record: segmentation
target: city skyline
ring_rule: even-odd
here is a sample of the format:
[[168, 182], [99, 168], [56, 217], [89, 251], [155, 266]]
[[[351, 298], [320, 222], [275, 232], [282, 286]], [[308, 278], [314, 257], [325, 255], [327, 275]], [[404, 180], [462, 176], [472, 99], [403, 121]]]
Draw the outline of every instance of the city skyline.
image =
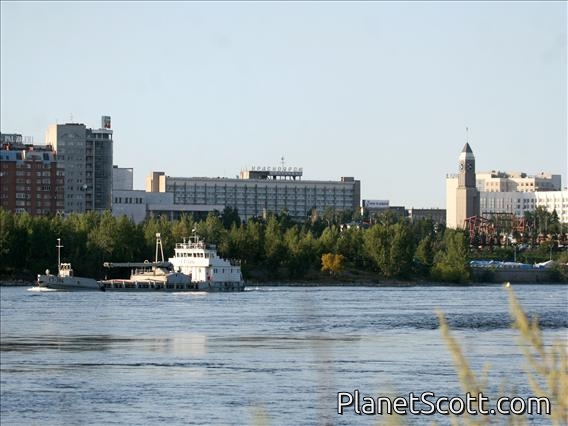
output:
[[445, 175], [458, 172], [456, 158], [467, 139], [475, 153], [478, 171], [517, 170], [535, 174], [543, 171], [562, 175], [562, 187], [567, 185], [566, 3], [144, 3], [1, 3], [1, 132], [33, 136], [35, 144], [42, 144], [48, 125], [73, 121], [97, 128], [100, 115], [112, 115], [114, 135], [114, 164], [134, 169], [134, 186], [142, 190], [146, 176], [156, 169], [172, 176], [235, 177], [241, 169], [254, 166], [280, 166], [282, 156], [287, 166], [303, 167], [305, 180], [335, 180], [350, 175], [361, 181], [361, 199], [389, 199], [392, 205], [424, 208], [445, 206]]

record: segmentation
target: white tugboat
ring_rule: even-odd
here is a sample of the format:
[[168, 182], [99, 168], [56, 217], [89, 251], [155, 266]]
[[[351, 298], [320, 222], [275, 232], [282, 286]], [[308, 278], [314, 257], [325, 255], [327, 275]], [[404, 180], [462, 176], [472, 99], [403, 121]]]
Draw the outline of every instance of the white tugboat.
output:
[[[101, 281], [101, 286], [107, 291], [172, 291], [176, 292], [185, 291], [193, 291], [197, 290], [197, 286], [193, 283], [189, 275], [179, 272], [174, 272], [172, 263], [164, 261], [163, 248], [160, 233], [156, 233], [156, 253], [154, 262], [129, 262], [119, 263], [105, 262], [104, 266], [108, 268], [131, 268], [131, 274], [129, 279], [110, 279]], [[157, 258], [160, 253], [160, 259]]]
[[58, 275], [51, 275], [49, 269], [45, 271], [45, 274], [38, 274], [37, 279], [37, 286], [40, 288], [58, 290], [76, 291], [79, 290], [100, 290], [104, 291], [104, 287], [95, 279], [75, 276], [72, 268], [71, 263], [61, 263], [61, 239], [57, 238], [58, 260]]
[[104, 266], [108, 268], [131, 268], [131, 273], [129, 279], [107, 279], [98, 281], [92, 278], [75, 277], [70, 263], [60, 263], [60, 250], [62, 246], [58, 238], [58, 275], [51, 275], [48, 269], [44, 275], [38, 275], [37, 282], [38, 287], [51, 289], [72, 291], [81, 290], [124, 291], [144, 291], [149, 292], [164, 291], [168, 292], [199, 291], [244, 291], [244, 282], [239, 264], [220, 258], [214, 245], [207, 245], [196, 236], [192, 237], [186, 242], [176, 244], [174, 256], [167, 261], [164, 260], [161, 236], [157, 232], [156, 237], [156, 253], [154, 262], [105, 262]]
[[207, 244], [196, 235], [181, 243], [177, 243], [174, 250], [174, 256], [169, 258], [169, 262], [173, 265], [175, 270], [191, 276], [191, 280], [197, 290], [206, 291], [244, 291], [245, 284], [241, 271], [240, 264], [223, 259], [218, 256], [215, 245]]

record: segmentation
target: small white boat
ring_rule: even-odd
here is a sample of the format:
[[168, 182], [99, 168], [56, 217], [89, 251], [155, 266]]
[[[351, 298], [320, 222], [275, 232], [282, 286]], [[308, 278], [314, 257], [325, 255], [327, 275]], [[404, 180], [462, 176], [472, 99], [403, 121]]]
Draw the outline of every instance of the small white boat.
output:
[[57, 247], [58, 251], [58, 274], [56, 275], [50, 274], [50, 270], [46, 270], [44, 274], [38, 274], [37, 279], [37, 286], [41, 288], [72, 291], [83, 290], [93, 291], [94, 290], [100, 290], [104, 291], [104, 287], [95, 279], [75, 276], [72, 268], [71, 263], [61, 263], [60, 249], [63, 247], [60, 239], [57, 239], [58, 243]]

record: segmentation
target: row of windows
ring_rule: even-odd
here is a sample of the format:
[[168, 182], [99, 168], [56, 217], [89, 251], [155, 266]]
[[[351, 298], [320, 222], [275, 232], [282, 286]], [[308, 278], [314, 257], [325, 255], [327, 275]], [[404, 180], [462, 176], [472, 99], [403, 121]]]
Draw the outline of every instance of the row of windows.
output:
[[311, 206], [315, 204], [324, 205], [332, 205], [340, 207], [352, 206], [354, 202], [352, 198], [328, 199], [321, 198], [313, 199], [308, 199], [288, 200], [282, 199], [260, 200], [246, 200], [242, 199], [234, 200], [208, 200], [204, 198], [196, 198], [174, 197], [174, 204], [216, 204], [235, 205], [239, 208], [248, 206], [254, 208], [256, 205], [259, 208], [268, 207], [266, 208], [287, 207], [300, 207]]
[[[51, 164], [46, 164], [42, 162], [28, 161], [24, 162], [20, 162], [16, 163], [16, 168], [17, 170], [26, 169], [51, 169]], [[2, 168], [6, 169], [10, 168], [10, 162], [3, 162], [2, 164]]]
[[[39, 207], [49, 207], [47, 208], [56, 207], [62, 207], [64, 203], [55, 203], [48, 200], [49, 201], [37, 201], [34, 206]], [[16, 207], [30, 207], [34, 205], [31, 201], [27, 200], [16, 200], [15, 203]]]
[[[50, 207], [56, 205], [58, 206], [63, 204], [61, 202], [57, 202], [54, 200], [47, 199], [49, 200], [36, 200], [35, 205], [39, 207]], [[16, 202], [16, 206], [30, 206], [33, 204], [31, 200], [23, 200], [17, 199]]]
[[188, 257], [207, 258], [213, 258], [213, 256], [211, 253], [205, 252], [206, 253], [199, 252], [195, 253], [195, 252], [188, 253], [184, 252], [185, 253], [180, 253], [176, 256], [179, 257]]
[[312, 196], [314, 195], [296, 196], [290, 196], [268, 197], [251, 195], [247, 196], [224, 196], [216, 195], [218, 196], [211, 195], [207, 196], [194, 194], [174, 194], [174, 199], [185, 200], [202, 200], [211, 203], [227, 203], [236, 201], [241, 202], [302, 202], [306, 200], [311, 201], [317, 200], [320, 201], [330, 201], [353, 200], [352, 196], [340, 194], [333, 194], [329, 196], [324, 195]]
[[252, 191], [287, 191], [333, 191], [352, 190], [354, 185], [350, 184], [339, 183], [335, 184], [316, 185], [284, 184], [277, 184], [267, 185], [246, 183], [229, 185], [206, 184], [192, 183], [183, 183], [168, 181], [167, 186], [167, 191], [172, 192], [176, 189], [182, 190], [184, 189], [208, 191], [233, 191], [237, 190]]
[[[17, 171], [16, 172], [16, 176], [21, 177], [29, 177], [33, 176], [40, 177], [51, 177], [51, 173], [50, 171], [42, 172], [38, 171], [34, 174], [31, 174], [34, 172], [26, 172], [19, 170]], [[58, 173], [57, 176], [62, 176], [64, 175]]]
[[[50, 169], [52, 168], [52, 164], [50, 163], [47, 164], [42, 162], [31, 161], [27, 161], [23, 163], [17, 163], [16, 165], [16, 169]], [[5, 169], [9, 168], [9, 166], [10, 162], [3, 162], [2, 165]], [[43, 172], [48, 174], [50, 173], [48, 170], [47, 172]]]
[[[50, 192], [36, 192], [36, 199], [50, 199], [54, 198], [52, 193]], [[31, 193], [28, 192], [26, 193], [17, 192], [15, 198], [18, 199], [31, 199]], [[2, 193], [7, 196], [4, 198], [9, 198], [10, 194], [7, 191]], [[56, 197], [57, 198], [63, 198], [61, 194], [60, 196]]]
[[273, 195], [259, 194], [252, 193], [244, 194], [203, 194], [176, 192], [173, 197], [180, 198], [185, 198], [190, 199], [199, 198], [213, 201], [214, 200], [258, 200], [294, 200], [317, 199], [323, 200], [344, 199], [352, 199], [355, 195], [351, 193], [337, 193], [327, 194], [323, 193], [313, 194], [293, 194], [295, 193]]
[[522, 204], [520, 203], [527, 204], [535, 204], [535, 199], [489, 199], [483, 200], [482, 198], [482, 202], [491, 203], [513, 203]]
[[114, 203], [117, 204], [143, 204], [144, 201], [143, 198], [135, 197], [114, 197]]
[[88, 135], [89, 140], [90, 139], [102, 139], [107, 140], [112, 139], [111, 136], [111, 134], [105, 133], [92, 133]]
[[178, 188], [175, 190], [168, 190], [168, 192], [180, 195], [194, 196], [223, 197], [232, 197], [236, 196], [243, 197], [247, 196], [252, 197], [257, 196], [270, 198], [286, 196], [290, 197], [323, 196], [329, 197], [334, 196], [352, 196], [354, 192], [351, 190], [329, 190], [325, 191], [321, 190], [315, 191], [296, 190], [282, 191], [257, 191], [250, 189], [247, 191], [240, 190], [234, 191], [214, 191], [192, 190], [186, 190], [183, 188]]

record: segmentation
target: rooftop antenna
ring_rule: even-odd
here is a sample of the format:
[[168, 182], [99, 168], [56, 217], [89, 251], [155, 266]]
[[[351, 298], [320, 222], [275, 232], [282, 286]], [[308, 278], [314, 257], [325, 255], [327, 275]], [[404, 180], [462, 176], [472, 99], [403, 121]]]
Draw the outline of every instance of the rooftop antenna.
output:
[[281, 158], [281, 165], [283, 169], [284, 167], [285, 163], [284, 159], [285, 160], [283, 156]]
[[73, 123], [73, 115], [71, 112], [70, 117], [70, 122]]
[[465, 131], [466, 129], [466, 143], [469, 143], [470, 139], [469, 138], [469, 129], [466, 125]]

